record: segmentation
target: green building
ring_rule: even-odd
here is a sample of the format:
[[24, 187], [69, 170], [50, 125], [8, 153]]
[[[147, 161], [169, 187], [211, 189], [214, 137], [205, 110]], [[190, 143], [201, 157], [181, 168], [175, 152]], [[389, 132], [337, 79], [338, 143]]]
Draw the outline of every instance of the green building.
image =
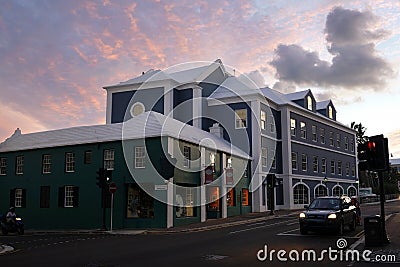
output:
[[[5, 213], [10, 206], [15, 206], [18, 214], [22, 216], [28, 229], [94, 229], [101, 228], [103, 224], [103, 211], [105, 207], [107, 228], [110, 223], [111, 193], [104, 194], [96, 184], [99, 168], [109, 170], [111, 181], [117, 185], [117, 190], [113, 197], [113, 228], [163, 228], [204, 221], [210, 218], [226, 217], [251, 212], [251, 200], [248, 173], [250, 158], [246, 153], [214, 134], [203, 131], [184, 123], [156, 112], [150, 111], [136, 116], [124, 123], [77, 127], [36, 133], [24, 134], [18, 129], [13, 135], [0, 145], [0, 213]], [[172, 177], [164, 179], [166, 166], [164, 158], [173, 158], [176, 162]]]

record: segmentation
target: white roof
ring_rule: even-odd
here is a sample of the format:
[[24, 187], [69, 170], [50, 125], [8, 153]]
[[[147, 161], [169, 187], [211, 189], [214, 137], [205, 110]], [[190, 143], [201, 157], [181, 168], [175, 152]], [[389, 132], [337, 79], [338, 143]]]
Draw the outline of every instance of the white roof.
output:
[[214, 99], [219, 99], [231, 97], [241, 96], [241, 97], [250, 95], [259, 94], [260, 94], [258, 87], [257, 87], [253, 84], [249, 82], [243, 81], [234, 76], [231, 76], [224, 80], [224, 82], [207, 98]]
[[310, 89], [308, 89], [306, 90], [297, 92], [286, 94], [285, 95], [285, 96], [287, 99], [293, 101], [291, 100], [296, 100], [303, 99], [310, 91]]
[[326, 101], [317, 102], [316, 104], [316, 108], [317, 110], [326, 109], [327, 107], [331, 102], [331, 100], [324, 100]]
[[400, 165], [400, 158], [396, 158], [398, 159], [389, 159], [390, 164], [393, 165]]
[[44, 148], [96, 143], [136, 139], [163, 136], [168, 136], [206, 147], [219, 150], [243, 158], [250, 159], [249, 155], [240, 149], [234, 146], [225, 140], [217, 136], [156, 112], [149, 111], [134, 117], [130, 120], [124, 123], [76, 127], [35, 133], [23, 134], [17, 131], [15, 134], [0, 144], [0, 152], [8, 152]]

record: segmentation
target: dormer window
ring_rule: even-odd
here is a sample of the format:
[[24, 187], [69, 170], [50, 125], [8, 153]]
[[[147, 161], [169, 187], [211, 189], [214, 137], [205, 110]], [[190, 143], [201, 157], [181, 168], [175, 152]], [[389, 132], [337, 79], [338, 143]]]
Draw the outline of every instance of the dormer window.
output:
[[333, 119], [333, 110], [332, 106], [328, 106], [328, 117], [331, 119]]
[[311, 96], [307, 96], [307, 109], [312, 111], [313, 110], [313, 106], [312, 97]]

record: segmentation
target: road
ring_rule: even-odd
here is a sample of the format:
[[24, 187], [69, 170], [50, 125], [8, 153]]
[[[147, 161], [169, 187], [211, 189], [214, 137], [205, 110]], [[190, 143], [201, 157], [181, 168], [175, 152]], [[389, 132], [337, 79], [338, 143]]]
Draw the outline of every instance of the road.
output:
[[[33, 235], [0, 237], [0, 243], [10, 244], [17, 250], [13, 253], [0, 256], [0, 266], [153, 266], [270, 266], [294, 264], [289, 258], [285, 264], [279, 261], [276, 254], [279, 249], [287, 252], [286, 259], [291, 250], [303, 251], [312, 249], [316, 251], [316, 255], [320, 256], [321, 251], [328, 248], [337, 249], [337, 241], [340, 237], [332, 234], [328, 235], [311, 234], [304, 236], [300, 235], [297, 215], [288, 215], [272, 219], [214, 230], [198, 232], [176, 233], [162, 233], [130, 236], [126, 235], [91, 234], [70, 234]], [[344, 236], [348, 246], [352, 245], [362, 233], [363, 228], [359, 225], [355, 231], [345, 231]], [[386, 214], [400, 211], [400, 201], [386, 204]], [[362, 211], [364, 215], [371, 215], [379, 211], [379, 206], [363, 206]], [[272, 257], [261, 261], [257, 258], [257, 253], [266, 247], [268, 257], [273, 250]], [[325, 253], [324, 262], [332, 266], [347, 266], [349, 262], [330, 261]], [[297, 262], [296, 265], [311, 266], [320, 266], [322, 262]], [[261, 259], [265, 254], [262, 250], [259, 254]]]

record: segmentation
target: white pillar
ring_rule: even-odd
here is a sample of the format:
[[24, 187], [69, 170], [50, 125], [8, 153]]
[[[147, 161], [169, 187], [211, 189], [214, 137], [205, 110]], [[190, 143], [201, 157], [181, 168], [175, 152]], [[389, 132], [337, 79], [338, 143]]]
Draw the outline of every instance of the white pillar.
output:
[[192, 109], [193, 117], [193, 126], [201, 129], [202, 127], [202, 118], [201, 120], [202, 114], [202, 89], [200, 86], [196, 86], [192, 88], [193, 92], [193, 105]]
[[205, 222], [207, 218], [206, 213], [206, 195], [205, 176], [205, 166], [206, 164], [205, 159], [206, 155], [206, 151], [204, 147], [201, 147], [200, 168], [201, 166], [200, 179], [200, 186], [201, 184], [200, 191], [200, 212], [201, 222]]
[[[290, 122], [290, 110], [285, 106], [281, 111], [281, 118], [282, 140], [282, 156], [283, 176], [282, 174], [283, 181], [283, 185], [284, 203], [283, 207], [289, 209], [291, 208], [292, 196], [293, 195], [292, 188], [292, 178], [291, 149], [291, 145]], [[299, 161], [299, 156], [298, 159]]]
[[111, 124], [112, 112], [112, 93], [107, 90], [107, 95], [106, 112], [106, 124]]
[[223, 172], [221, 184], [221, 195], [223, 196], [222, 199], [222, 218], [227, 218], [227, 199], [226, 192], [227, 194], [226, 181], [226, 174], [225, 169], [226, 171], [226, 166], [227, 158], [225, 153], [223, 153], [222, 156], [222, 168]]
[[174, 218], [174, 195], [173, 178], [170, 178], [167, 185], [167, 228], [170, 228], [174, 226], [173, 224]]
[[262, 169], [259, 162], [261, 153], [261, 135], [259, 123], [260, 109], [260, 102], [257, 100], [251, 102], [251, 109], [254, 115], [249, 118], [252, 120], [252, 155], [253, 159], [252, 164], [252, 175], [251, 179], [250, 190], [252, 194], [252, 212], [259, 212], [265, 210], [267, 207], [262, 205], [262, 175], [263, 177]]

